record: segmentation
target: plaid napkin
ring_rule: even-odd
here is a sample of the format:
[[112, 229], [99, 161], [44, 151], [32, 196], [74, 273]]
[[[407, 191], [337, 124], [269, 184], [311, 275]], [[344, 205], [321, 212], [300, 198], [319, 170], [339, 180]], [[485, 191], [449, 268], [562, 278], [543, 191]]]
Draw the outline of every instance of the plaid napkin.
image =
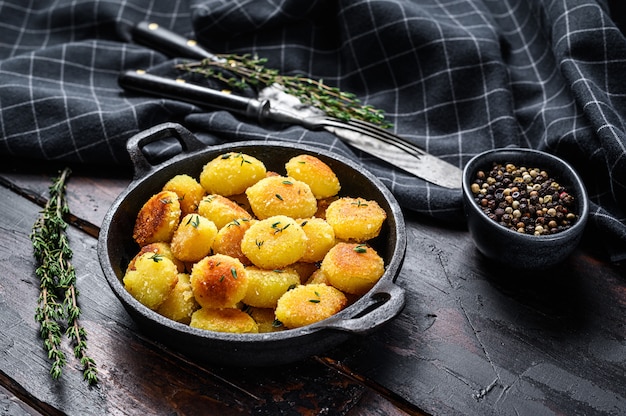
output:
[[122, 70], [142, 68], [164, 75], [177, 76], [173, 59], [131, 42], [130, 29], [137, 22], [149, 20], [196, 40], [215, 53], [252, 53], [268, 59], [267, 65], [285, 74], [303, 74], [356, 94], [365, 103], [384, 109], [396, 133], [460, 168], [475, 154], [491, 148], [513, 146], [536, 148], [552, 153], [570, 162], [584, 178], [592, 203], [587, 241], [603, 243], [611, 260], [626, 259], [626, 40], [612, 16], [623, 18], [621, 0], [412, 0], [280, 0], [171, 0], [163, 3], [150, 0], [39, 0], [35, 2], [0, 1], [0, 158], [21, 157], [76, 163], [111, 165], [128, 164], [125, 141], [139, 131], [165, 121], [179, 122], [210, 144], [234, 140], [285, 140], [320, 146], [353, 158], [379, 176], [406, 209], [453, 224], [464, 221], [460, 190], [443, 190], [350, 148], [326, 132], [311, 132], [298, 127], [260, 126], [222, 111], [208, 112], [193, 105], [123, 92], [116, 80]]

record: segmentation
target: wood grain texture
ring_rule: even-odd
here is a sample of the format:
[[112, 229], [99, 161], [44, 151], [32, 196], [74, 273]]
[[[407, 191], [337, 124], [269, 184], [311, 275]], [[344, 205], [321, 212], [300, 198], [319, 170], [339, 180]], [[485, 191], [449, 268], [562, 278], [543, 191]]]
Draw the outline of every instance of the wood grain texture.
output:
[[[38, 288], [28, 233], [40, 208], [28, 199], [28, 195], [45, 195], [54, 170], [30, 174], [17, 169], [0, 173], [0, 258], [4, 273], [0, 280], [0, 362], [1, 382], [10, 393], [41, 413], [54, 408], [68, 414], [102, 414], [207, 414], [254, 414], [445, 415], [550, 415], [555, 414], [626, 415], [626, 267], [597, 260], [587, 247], [581, 247], [567, 262], [552, 271], [521, 273], [513, 267], [491, 265], [477, 252], [466, 230], [449, 228], [407, 213], [408, 243], [407, 257], [397, 283], [407, 290], [407, 304], [400, 315], [374, 334], [355, 338], [323, 355], [295, 365], [260, 370], [199, 366], [143, 336], [108, 288], [96, 258], [96, 239], [72, 226], [70, 233], [83, 310], [83, 321], [90, 335], [90, 351], [100, 366], [102, 384], [91, 390], [80, 379], [80, 370], [72, 359], [59, 383], [51, 381], [33, 316]], [[78, 171], [67, 186], [72, 214], [98, 226], [109, 206], [130, 180], [128, 176], [105, 174], [94, 175]]]
[[[137, 415], [164, 414], [248, 414], [253, 411], [259, 414], [275, 414], [276, 409], [298, 409], [297, 414], [322, 414], [326, 408], [342, 415], [355, 405], [364, 389], [357, 383], [311, 360], [287, 367], [254, 370], [202, 367], [144, 337], [128, 316], [107, 285], [96, 257], [96, 239], [71, 227], [68, 231], [74, 254], [73, 263], [76, 269], [82, 315], [81, 321], [89, 335], [89, 353], [98, 363], [101, 382], [97, 388], [90, 388], [81, 380], [82, 374], [77, 361], [70, 357], [62, 377], [54, 382], [48, 374], [49, 363], [45, 356], [34, 316], [39, 287], [34, 272], [35, 265], [28, 235], [38, 213], [38, 207], [5, 188], [0, 188], [0, 209], [3, 215], [0, 231], [0, 256], [4, 270], [0, 285], [0, 368], [14, 383], [35, 409], [55, 409], [67, 415], [104, 414]], [[70, 347], [65, 342], [64, 347], [69, 353]]]

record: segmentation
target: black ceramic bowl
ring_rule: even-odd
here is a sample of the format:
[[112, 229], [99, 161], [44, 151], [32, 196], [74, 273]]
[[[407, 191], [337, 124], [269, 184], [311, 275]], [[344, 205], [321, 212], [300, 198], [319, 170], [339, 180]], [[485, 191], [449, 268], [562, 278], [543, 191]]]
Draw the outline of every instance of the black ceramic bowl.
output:
[[[128, 149], [135, 168], [135, 178], [126, 190], [117, 198], [104, 219], [98, 242], [98, 254], [102, 269], [111, 288], [131, 316], [145, 333], [154, 339], [197, 360], [225, 365], [250, 366], [277, 365], [296, 361], [322, 352], [357, 334], [366, 334], [376, 329], [397, 315], [404, 306], [404, 289], [394, 284], [405, 256], [406, 234], [403, 217], [399, 205], [385, 186], [370, 173], [357, 167], [347, 159], [312, 147], [281, 142], [243, 142], [207, 147], [179, 124], [166, 123], [140, 133], [129, 140]], [[313, 154], [329, 165], [337, 175], [342, 185], [342, 195], [359, 196], [377, 201], [388, 215], [379, 236], [372, 245], [385, 260], [386, 270], [379, 282], [366, 294], [356, 302], [330, 318], [305, 327], [278, 332], [257, 334], [239, 334], [215, 332], [193, 328], [166, 318], [147, 308], [131, 296], [123, 286], [122, 280], [126, 267], [139, 248], [132, 239], [134, 222], [139, 209], [150, 196], [159, 191], [168, 180], [177, 174], [185, 173], [197, 178], [205, 164], [216, 156], [230, 151], [246, 153], [263, 161], [269, 170], [284, 172], [284, 165], [289, 158], [302, 153]], [[180, 154], [156, 166], [152, 166], [143, 154], [143, 146], [155, 141], [172, 137], [176, 138], [184, 149]]]
[[[515, 148], [505, 148], [486, 151], [472, 158], [464, 168], [463, 177], [463, 193], [464, 205], [469, 231], [479, 251], [492, 260], [516, 269], [542, 269], [551, 267], [560, 263], [568, 257], [581, 241], [589, 210], [587, 192], [577, 172], [568, 164], [560, 158], [538, 150]], [[553, 178], [567, 189], [568, 193], [575, 197], [575, 206], [573, 210], [579, 217], [576, 223], [564, 231], [549, 235], [534, 235], [521, 233], [502, 226], [492, 219], [488, 218], [476, 201], [470, 188], [479, 169], [488, 172], [494, 163], [511, 163], [521, 166], [543, 169]]]

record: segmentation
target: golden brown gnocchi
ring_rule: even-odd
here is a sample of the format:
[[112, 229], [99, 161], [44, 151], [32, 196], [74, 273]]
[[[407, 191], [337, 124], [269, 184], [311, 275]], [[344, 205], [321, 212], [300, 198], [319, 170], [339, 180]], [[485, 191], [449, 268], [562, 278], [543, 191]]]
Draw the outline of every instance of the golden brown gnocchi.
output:
[[196, 262], [209, 254], [218, 231], [217, 227], [213, 222], [198, 214], [188, 214], [181, 220], [180, 224], [174, 233], [171, 242], [171, 251], [176, 258], [184, 262]]
[[206, 308], [202, 308], [192, 313], [190, 324], [191, 327], [220, 332], [243, 333], [258, 333], [258, 327], [253, 318], [248, 314], [236, 308], [222, 308], [218, 309]]
[[219, 156], [205, 164], [198, 180], [188, 175], [176, 175], [145, 203], [137, 215], [133, 235], [140, 248], [128, 266], [123, 280], [128, 291], [142, 303], [164, 316], [197, 328], [215, 331], [244, 333], [276, 331], [304, 326], [332, 316], [369, 290], [384, 273], [384, 261], [366, 242], [378, 236], [387, 214], [375, 201], [337, 195], [342, 186], [332, 169], [315, 156], [303, 154], [290, 159], [285, 165], [285, 174], [267, 170], [261, 161], [246, 154], [231, 152]]
[[196, 212], [199, 203], [205, 194], [204, 188], [199, 184], [197, 180], [185, 174], [175, 176], [164, 185], [163, 190], [175, 192], [178, 196], [181, 210], [183, 216]]
[[220, 195], [215, 194], [207, 196], [200, 201], [198, 208], [198, 213], [201, 215], [214, 222], [218, 229], [220, 229], [227, 224], [234, 220], [241, 219], [252, 219], [252, 215], [236, 203], [229, 199]]
[[161, 191], [150, 198], [142, 207], [137, 216], [133, 232], [133, 239], [141, 246], [154, 242], [164, 241], [169, 242], [178, 224], [181, 214], [181, 210], [177, 193], [170, 191]]
[[193, 295], [189, 275], [181, 272], [178, 276], [178, 281], [173, 289], [165, 300], [160, 305], [156, 310], [160, 314], [171, 319], [182, 323], [189, 324], [192, 315], [199, 307], [199, 306]]
[[135, 260], [133, 268], [127, 271], [123, 279], [124, 286], [133, 297], [150, 309], [155, 310], [164, 302], [176, 285], [178, 281], [178, 271], [175, 264], [167, 258], [158, 254], [149, 252], [141, 255]]
[[305, 218], [313, 216], [317, 210], [317, 201], [310, 188], [306, 183], [284, 176], [270, 176], [261, 180], [246, 190], [247, 197], [253, 212], [258, 219], [264, 219], [278, 215], [283, 215], [295, 218]]
[[265, 165], [259, 160], [249, 155], [233, 152], [229, 152], [215, 158], [205, 165], [200, 175], [200, 183], [208, 194], [218, 194], [224, 196], [229, 196], [243, 193], [246, 189], [265, 177], [266, 173]]
[[244, 297], [246, 293], [248, 285], [248, 281], [245, 268], [239, 260], [225, 255], [216, 254], [205, 258], [194, 264], [192, 269], [190, 279], [192, 290], [195, 298], [200, 305], [205, 308], [231, 308], [236, 306]]
[[334, 287], [323, 284], [310, 284], [299, 286], [285, 293], [278, 301], [275, 313], [277, 319], [287, 328], [295, 328], [300, 327], [314, 323], [330, 317], [344, 308], [347, 303], [347, 299], [343, 293]]
[[244, 234], [241, 244], [241, 249], [244, 255], [256, 266], [270, 270], [283, 268], [298, 261], [304, 255], [307, 245], [307, 238], [303, 229], [294, 219], [284, 215], [277, 215], [254, 223]]
[[322, 199], [331, 197], [337, 195], [341, 188], [339, 180], [333, 170], [325, 163], [315, 156], [306, 154], [302, 154], [291, 158], [285, 165], [286, 171], [288, 176], [308, 184], [316, 199]]
[[337, 243], [327, 254], [321, 264], [320, 269], [328, 280], [331, 285], [345, 292], [353, 294], [362, 295], [369, 291], [382, 276], [384, 272], [384, 264], [383, 260], [374, 249], [365, 244], [351, 243]]
[[325, 216], [327, 221], [333, 228], [338, 239], [363, 242], [377, 237], [386, 218], [386, 214], [376, 201], [357, 198], [344, 197], [332, 202], [326, 209]]
[[300, 277], [296, 271], [291, 268], [271, 270], [264, 270], [253, 266], [246, 268], [249, 284], [246, 294], [242, 300], [247, 305], [260, 308], [275, 308], [278, 300], [282, 295], [290, 289], [300, 284]]

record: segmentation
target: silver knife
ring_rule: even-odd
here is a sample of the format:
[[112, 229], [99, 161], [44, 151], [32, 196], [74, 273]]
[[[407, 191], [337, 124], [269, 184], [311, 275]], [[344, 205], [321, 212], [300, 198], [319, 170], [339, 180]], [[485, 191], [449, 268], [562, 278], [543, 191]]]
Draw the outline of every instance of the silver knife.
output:
[[119, 84], [126, 89], [161, 97], [187, 102], [206, 108], [225, 110], [264, 122], [268, 120], [289, 124], [300, 125], [312, 130], [327, 130], [346, 143], [374, 156], [418, 177], [440, 186], [448, 188], [460, 188], [462, 172], [459, 168], [427, 153], [399, 137], [389, 133], [377, 134], [378, 128], [363, 129], [348, 122], [337, 120], [322, 116], [303, 117], [280, 108], [274, 108], [269, 101], [249, 98], [186, 82], [180, 79], [174, 79], [159, 76], [140, 71], [124, 71], [119, 78]]

